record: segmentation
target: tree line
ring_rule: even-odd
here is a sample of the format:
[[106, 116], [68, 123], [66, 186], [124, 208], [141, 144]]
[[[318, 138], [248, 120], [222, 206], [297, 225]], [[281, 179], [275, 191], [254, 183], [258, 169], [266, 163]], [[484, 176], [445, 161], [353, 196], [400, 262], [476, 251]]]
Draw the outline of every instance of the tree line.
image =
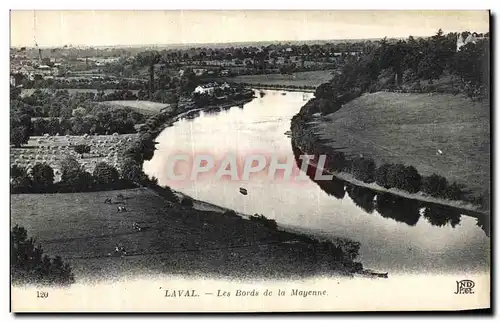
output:
[[320, 112], [327, 113], [366, 92], [378, 91], [384, 89], [395, 89], [399, 88], [416, 89], [422, 88], [421, 81], [425, 81], [431, 85], [436, 82], [444, 75], [449, 75], [459, 79], [456, 84], [452, 82], [448, 87], [448, 91], [455, 94], [462, 93], [473, 99], [487, 98], [489, 94], [489, 38], [485, 38], [469, 43], [457, 50], [457, 33], [444, 34], [440, 29], [433, 37], [416, 39], [411, 36], [407, 39], [391, 43], [384, 39], [375, 47], [357, 57], [352, 57], [340, 68], [335, 71], [331, 81], [319, 86], [316, 91], [317, 105], [323, 105], [319, 108]]

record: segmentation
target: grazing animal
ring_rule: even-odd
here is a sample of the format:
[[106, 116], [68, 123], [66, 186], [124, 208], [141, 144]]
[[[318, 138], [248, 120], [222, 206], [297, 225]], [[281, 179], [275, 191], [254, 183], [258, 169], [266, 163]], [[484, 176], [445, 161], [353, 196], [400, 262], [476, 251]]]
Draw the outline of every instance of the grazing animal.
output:
[[443, 153], [443, 151], [439, 149], [438, 148], [437, 153], [438, 155], [442, 155]]
[[126, 208], [122, 206], [118, 206], [117, 208], [118, 212], [125, 212], [128, 210]]

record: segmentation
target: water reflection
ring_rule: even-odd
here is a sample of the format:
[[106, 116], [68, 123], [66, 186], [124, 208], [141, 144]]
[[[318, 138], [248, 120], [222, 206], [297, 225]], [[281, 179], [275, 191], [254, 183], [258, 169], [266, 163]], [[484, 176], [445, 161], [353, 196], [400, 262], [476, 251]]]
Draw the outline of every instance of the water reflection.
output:
[[[450, 226], [454, 228], [460, 224], [461, 218], [463, 212], [451, 207], [427, 203], [416, 200], [404, 198], [387, 193], [378, 192], [368, 188], [357, 186], [336, 178], [334, 178], [330, 181], [318, 181], [314, 180], [316, 168], [309, 165], [306, 172], [307, 176], [329, 195], [339, 199], [344, 199], [346, 192], [355, 205], [371, 215], [375, 211], [383, 217], [411, 226], [415, 226], [422, 216], [433, 226], [441, 227]], [[489, 218], [481, 214], [476, 214], [477, 224], [485, 233], [489, 238], [490, 232]], [[301, 150], [292, 142], [292, 148], [297, 166], [300, 170], [303, 161], [298, 157], [302, 154]]]
[[435, 226], [440, 226], [440, 227], [444, 226], [449, 225], [454, 228], [460, 224], [461, 219], [461, 215], [456, 210], [446, 207], [438, 205], [433, 205], [435, 206], [425, 208], [423, 216], [428, 220], [428, 222]]
[[374, 199], [376, 194], [373, 190], [362, 187], [357, 186], [347, 183], [346, 184], [346, 190], [349, 196], [354, 202], [356, 205], [365, 211], [370, 214], [374, 211], [375, 207]]
[[378, 213], [385, 218], [390, 218], [399, 222], [404, 223], [410, 226], [415, 226], [420, 218], [420, 206], [418, 201], [404, 198], [396, 196], [386, 193], [378, 193], [377, 196], [376, 208]]

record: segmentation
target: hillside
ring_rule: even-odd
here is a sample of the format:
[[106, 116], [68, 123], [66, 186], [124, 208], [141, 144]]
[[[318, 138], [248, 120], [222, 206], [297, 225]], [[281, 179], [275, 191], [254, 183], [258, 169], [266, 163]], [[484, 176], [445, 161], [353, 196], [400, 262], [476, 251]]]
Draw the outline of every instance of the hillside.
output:
[[294, 86], [305, 86], [316, 87], [330, 80], [332, 76], [332, 70], [321, 70], [317, 71], [297, 72], [290, 75], [284, 74], [273, 74], [251, 75], [246, 75], [227, 78], [228, 81], [239, 83], [271, 85]]
[[[476, 103], [462, 96], [447, 94], [413, 94], [381, 92], [364, 95], [344, 105], [341, 109], [322, 118], [314, 126], [314, 131], [328, 145], [350, 155], [361, 155], [373, 158], [377, 164], [386, 163], [401, 163], [414, 166], [422, 175], [439, 174], [451, 181], [456, 181], [465, 185], [476, 195], [480, 193], [489, 194], [490, 176], [490, 114], [488, 102]], [[438, 149], [442, 151], [442, 154], [437, 153]]]
[[168, 104], [160, 103], [156, 102], [139, 100], [117, 100], [115, 101], [106, 101], [99, 103], [101, 104], [113, 107], [120, 108], [129, 108], [143, 114], [150, 115], [154, 115], [159, 113], [163, 111], [172, 111], [169, 109], [170, 105]]
[[[259, 222], [247, 220], [235, 214], [225, 213], [215, 207], [195, 201], [193, 209], [170, 203], [148, 189], [139, 188], [117, 191], [57, 194], [21, 194], [11, 195], [11, 226], [18, 224], [26, 228], [30, 236], [34, 237], [48, 255], [59, 255], [72, 265], [77, 282], [87, 279], [111, 279], [131, 274], [135, 276], [151, 274], [176, 274], [247, 278], [263, 277], [286, 278], [293, 276], [348, 275], [355, 270], [351, 259], [341, 259], [337, 250], [324, 244], [314, 244], [306, 237], [269, 228]], [[123, 258], [112, 255], [117, 244], [125, 247], [128, 255]], [[351, 242], [339, 238], [339, 245], [357, 253], [356, 247], [350, 248]], [[136, 221], [144, 229], [138, 232], [131, 227]], [[126, 206], [127, 212], [117, 212], [117, 206]], [[105, 198], [112, 198], [113, 204], [104, 203]], [[117, 198], [120, 193], [124, 197], [121, 201]]]

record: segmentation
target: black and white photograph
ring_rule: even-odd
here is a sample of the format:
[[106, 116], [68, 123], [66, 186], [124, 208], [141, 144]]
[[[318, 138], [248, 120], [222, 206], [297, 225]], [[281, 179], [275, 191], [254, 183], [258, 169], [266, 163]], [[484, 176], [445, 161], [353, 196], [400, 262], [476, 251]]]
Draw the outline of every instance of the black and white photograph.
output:
[[279, 312], [444, 311], [490, 309], [492, 157], [491, 102], [491, 12], [486, 10], [10, 10], [10, 275], [12, 312]]

